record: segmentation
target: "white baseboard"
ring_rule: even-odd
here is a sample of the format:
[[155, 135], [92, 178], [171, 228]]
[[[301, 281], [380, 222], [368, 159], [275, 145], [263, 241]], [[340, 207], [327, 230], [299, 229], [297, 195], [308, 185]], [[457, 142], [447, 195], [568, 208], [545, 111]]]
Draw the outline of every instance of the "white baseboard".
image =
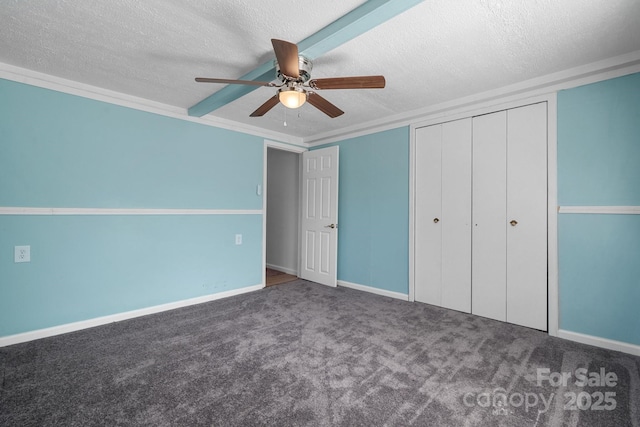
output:
[[264, 284], [251, 286], [222, 292], [150, 307], [86, 320], [52, 327], [8, 336], [0, 337], [0, 347], [12, 345], [71, 332], [121, 321], [147, 315], [212, 301], [259, 290], [264, 288]]
[[611, 350], [619, 351], [637, 356], [640, 356], [640, 346], [634, 344], [617, 341], [599, 337], [564, 330], [560, 329], [558, 332], [558, 337], [569, 340], [581, 343], [595, 346]]
[[339, 280], [337, 282], [338, 286], [346, 287], [357, 290], [371, 293], [379, 295], [407, 301], [409, 300], [408, 294], [401, 293], [377, 288], [353, 283]]
[[267, 263], [266, 266], [267, 268], [279, 271], [288, 274], [298, 276], [298, 274], [296, 270], [276, 265]]

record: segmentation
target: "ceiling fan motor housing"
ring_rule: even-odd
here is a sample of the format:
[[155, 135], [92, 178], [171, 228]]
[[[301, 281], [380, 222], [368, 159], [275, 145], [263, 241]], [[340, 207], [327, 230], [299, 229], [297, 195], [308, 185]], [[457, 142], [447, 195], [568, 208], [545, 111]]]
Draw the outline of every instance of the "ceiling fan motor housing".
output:
[[[311, 60], [303, 56], [298, 56], [299, 77], [293, 80], [299, 83], [305, 83], [310, 79], [313, 66], [313, 64]], [[277, 61], [274, 61], [276, 72], [276, 78], [284, 83], [292, 80], [292, 78], [281, 73], [280, 67]]]

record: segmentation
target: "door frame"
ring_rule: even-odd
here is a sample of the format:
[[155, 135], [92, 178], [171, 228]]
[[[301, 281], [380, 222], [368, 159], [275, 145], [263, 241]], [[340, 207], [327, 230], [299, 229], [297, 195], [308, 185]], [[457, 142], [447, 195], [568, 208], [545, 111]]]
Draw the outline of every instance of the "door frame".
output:
[[[283, 143], [265, 139], [263, 143], [263, 175], [262, 184], [257, 191], [262, 194], [262, 286], [266, 288], [266, 250], [267, 238], [266, 234], [267, 202], [267, 171], [268, 167], [267, 158], [267, 150], [270, 148], [300, 154], [309, 150], [305, 147]], [[298, 274], [300, 270], [300, 241], [299, 237], [297, 242], [298, 248], [298, 259], [296, 269]], [[302, 164], [302, 159], [299, 155], [299, 169], [301, 172]], [[300, 235], [300, 218], [298, 221], [298, 235]], [[299, 184], [299, 201], [301, 199], [300, 195], [301, 189]], [[299, 183], [301, 175], [299, 173]]]
[[409, 222], [409, 301], [415, 301], [415, 189], [416, 183], [415, 132], [418, 128], [519, 107], [542, 102], [547, 102], [547, 226], [547, 249], [548, 289], [548, 334], [552, 336], [558, 336], [559, 323], [558, 266], [558, 232], [557, 171], [557, 92], [521, 98], [512, 97], [494, 100], [454, 109], [443, 113], [442, 111], [425, 116], [424, 120], [415, 122], [410, 125], [410, 133]]

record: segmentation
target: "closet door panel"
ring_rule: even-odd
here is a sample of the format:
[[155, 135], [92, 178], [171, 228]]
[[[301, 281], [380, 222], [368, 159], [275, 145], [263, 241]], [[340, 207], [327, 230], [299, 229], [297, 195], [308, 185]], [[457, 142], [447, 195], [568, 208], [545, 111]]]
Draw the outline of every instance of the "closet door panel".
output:
[[442, 290], [441, 305], [446, 308], [453, 309], [469, 313], [471, 309], [471, 175], [472, 118], [442, 124], [442, 215], [440, 224], [442, 229]]
[[507, 139], [506, 110], [473, 118], [473, 196], [472, 207], [473, 211], [472, 252], [472, 313], [501, 321], [506, 321], [506, 221], [506, 143]]
[[415, 301], [441, 306], [442, 257], [442, 230], [440, 220], [442, 214], [441, 209], [442, 191], [441, 184], [442, 162], [442, 124], [416, 129], [415, 160], [416, 164], [415, 189], [415, 246], [414, 251], [415, 267]]
[[542, 330], [547, 330], [547, 117], [546, 102], [508, 110], [507, 191], [507, 281], [507, 322]]

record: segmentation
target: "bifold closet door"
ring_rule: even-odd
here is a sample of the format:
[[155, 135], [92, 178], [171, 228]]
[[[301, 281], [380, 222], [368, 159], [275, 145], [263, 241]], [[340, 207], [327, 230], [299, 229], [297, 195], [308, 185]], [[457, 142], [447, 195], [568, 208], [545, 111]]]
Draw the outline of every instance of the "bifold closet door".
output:
[[507, 252], [506, 242], [507, 170], [507, 111], [502, 111], [473, 118], [473, 189], [472, 274], [473, 281], [472, 290], [472, 313], [497, 320], [507, 321], [507, 279], [506, 274]]
[[441, 306], [442, 261], [442, 229], [440, 225], [442, 192], [441, 180], [442, 166], [442, 125], [436, 125], [416, 129], [415, 138], [415, 232], [414, 264], [415, 272], [415, 301]]
[[416, 237], [415, 258], [416, 300], [465, 312], [471, 312], [471, 150], [472, 120], [469, 118], [427, 127], [416, 129]]
[[480, 116], [473, 117], [473, 221], [472, 244], [472, 313], [494, 319], [542, 330], [547, 330], [547, 120], [546, 102]]
[[539, 103], [506, 111], [508, 118], [507, 139], [508, 143], [507, 158], [507, 240], [507, 322], [542, 330], [547, 330], [547, 199], [547, 103]]
[[472, 119], [468, 118], [443, 124], [442, 155], [442, 203], [441, 207], [442, 245], [442, 307], [470, 313], [471, 309], [471, 289], [472, 285], [471, 264], [471, 233], [472, 147]]

